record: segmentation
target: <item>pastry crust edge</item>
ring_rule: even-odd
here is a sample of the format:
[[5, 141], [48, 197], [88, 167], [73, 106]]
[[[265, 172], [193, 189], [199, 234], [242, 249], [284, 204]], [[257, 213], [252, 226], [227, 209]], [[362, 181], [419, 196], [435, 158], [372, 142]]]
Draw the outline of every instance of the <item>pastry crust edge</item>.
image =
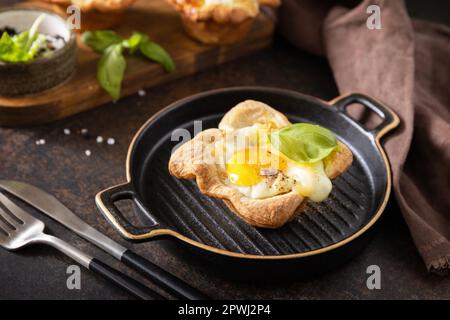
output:
[[259, 13], [261, 4], [273, 7], [278, 7], [282, 1], [278, 0], [261, 0], [257, 1], [251, 6], [247, 7], [241, 6], [223, 5], [219, 4], [207, 6], [204, 7], [201, 5], [197, 7], [192, 4], [188, 3], [184, 0], [166, 0], [174, 6], [176, 10], [180, 12], [184, 17], [189, 19], [194, 22], [207, 21], [213, 21], [217, 23], [231, 23], [238, 24], [248, 19], [255, 18]]

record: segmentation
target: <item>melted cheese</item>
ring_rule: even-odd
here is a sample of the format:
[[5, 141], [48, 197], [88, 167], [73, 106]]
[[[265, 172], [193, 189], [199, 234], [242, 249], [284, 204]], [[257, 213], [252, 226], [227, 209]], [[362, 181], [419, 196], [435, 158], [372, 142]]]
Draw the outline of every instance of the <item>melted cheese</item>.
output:
[[322, 160], [313, 164], [298, 164], [300, 163], [290, 164], [286, 172], [288, 176], [293, 178], [296, 182], [294, 189], [297, 193], [315, 202], [319, 202], [327, 199], [332, 189], [332, 183], [325, 173]]

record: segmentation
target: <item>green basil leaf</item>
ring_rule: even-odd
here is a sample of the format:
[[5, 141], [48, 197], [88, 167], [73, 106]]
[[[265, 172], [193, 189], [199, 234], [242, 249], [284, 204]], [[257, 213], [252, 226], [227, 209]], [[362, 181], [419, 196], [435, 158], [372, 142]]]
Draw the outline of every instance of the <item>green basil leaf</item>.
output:
[[123, 38], [121, 37], [113, 31], [107, 30], [99, 30], [97, 31], [90, 31], [82, 33], [82, 40], [84, 44], [85, 44], [95, 51], [99, 53], [103, 53], [108, 47], [114, 44], [118, 44], [122, 42]]
[[168, 53], [160, 45], [148, 39], [146, 40], [142, 40], [140, 44], [140, 50], [143, 55], [151, 60], [156, 62], [163, 66], [163, 67], [167, 72], [171, 72], [175, 70], [175, 65], [172, 59]]
[[123, 41], [123, 43], [124, 47], [128, 48], [131, 54], [134, 54], [139, 48], [141, 41], [146, 41], [148, 40], [148, 36], [144, 34], [137, 32], [133, 32], [131, 36], [126, 40]]
[[114, 100], [118, 100], [120, 98], [121, 86], [126, 67], [126, 63], [125, 59], [123, 55], [123, 46], [120, 44], [114, 44], [106, 48], [102, 56], [98, 65], [97, 72], [97, 78], [100, 84], [110, 95]]
[[274, 147], [290, 159], [298, 162], [309, 163], [313, 163], [321, 160], [325, 158], [338, 147], [337, 139], [330, 131], [320, 126], [306, 123], [298, 123], [283, 128], [277, 131], [271, 133], [269, 137], [270, 141]]

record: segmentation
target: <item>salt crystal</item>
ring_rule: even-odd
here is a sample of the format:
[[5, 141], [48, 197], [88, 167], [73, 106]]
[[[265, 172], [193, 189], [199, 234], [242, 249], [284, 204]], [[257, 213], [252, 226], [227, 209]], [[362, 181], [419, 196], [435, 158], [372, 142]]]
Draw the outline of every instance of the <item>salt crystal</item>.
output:
[[113, 138], [108, 138], [107, 140], [107, 144], [110, 145], [114, 145], [115, 143], [115, 139]]
[[98, 136], [96, 139], [96, 142], [100, 144], [101, 143], [103, 143], [104, 139], [102, 136]]
[[44, 139], [40, 139], [39, 142], [39, 144], [44, 145], [46, 142], [46, 140]]
[[138, 94], [140, 97], [144, 97], [146, 95], [146, 91], [142, 89], [141, 88], [138, 92]]
[[88, 133], [88, 129], [84, 128], [82, 129], [81, 130], [81, 134], [83, 135], [87, 135]]
[[71, 134], [71, 130], [67, 128], [66, 128], [63, 130], [65, 135], [70, 135]]
[[90, 150], [86, 150], [85, 153], [85, 155], [89, 157], [90, 155], [91, 157], [91, 151]]

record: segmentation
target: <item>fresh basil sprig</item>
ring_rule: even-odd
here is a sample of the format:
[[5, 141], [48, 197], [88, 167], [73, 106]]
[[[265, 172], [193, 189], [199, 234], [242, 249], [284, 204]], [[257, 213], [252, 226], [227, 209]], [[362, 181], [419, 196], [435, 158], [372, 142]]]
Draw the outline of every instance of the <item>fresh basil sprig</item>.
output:
[[283, 128], [279, 130], [272, 132], [269, 137], [271, 144], [279, 151], [287, 157], [292, 160], [303, 163], [313, 163], [321, 160], [325, 158], [338, 147], [337, 139], [330, 131], [320, 126], [306, 123], [298, 123]]
[[95, 51], [102, 54], [100, 61], [97, 67], [97, 79], [104, 90], [115, 100], [120, 99], [121, 86], [126, 68], [126, 61], [124, 57], [124, 49], [127, 49], [130, 54], [134, 54], [139, 51], [142, 56], [161, 65], [167, 72], [171, 72], [175, 70], [175, 65], [169, 54], [159, 45], [151, 40], [146, 34], [135, 32], [128, 38], [124, 39], [113, 31], [107, 30], [97, 30], [99, 31], [86, 32], [82, 34], [82, 39], [85, 44]]

